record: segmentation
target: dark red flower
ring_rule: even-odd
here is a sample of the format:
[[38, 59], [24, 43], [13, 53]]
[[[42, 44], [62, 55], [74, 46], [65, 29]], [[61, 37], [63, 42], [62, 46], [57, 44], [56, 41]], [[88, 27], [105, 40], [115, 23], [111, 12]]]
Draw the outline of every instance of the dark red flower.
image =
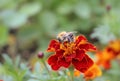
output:
[[51, 40], [51, 41], [48, 47], [47, 51], [49, 52], [53, 52], [55, 53], [48, 58], [48, 63], [51, 67], [53, 70], [57, 70], [61, 67], [63, 67], [67, 68], [72, 64], [75, 68], [76, 69], [80, 71], [80, 72], [84, 72], [88, 70], [93, 64], [93, 62], [91, 58], [86, 54], [86, 51], [95, 50], [96, 50], [95, 45], [94, 47], [91, 43], [90, 44], [87, 40], [83, 35], [79, 35], [81, 36], [76, 37], [73, 42], [70, 42], [66, 41], [62, 43], [57, 40]]
[[38, 58], [42, 59], [44, 57], [44, 53], [40, 51], [38, 54]]

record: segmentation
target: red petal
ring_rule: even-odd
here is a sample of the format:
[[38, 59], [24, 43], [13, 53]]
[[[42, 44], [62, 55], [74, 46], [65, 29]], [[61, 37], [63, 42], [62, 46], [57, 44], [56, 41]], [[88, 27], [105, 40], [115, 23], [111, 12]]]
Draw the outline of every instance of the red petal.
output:
[[86, 71], [93, 65], [93, 61], [92, 60], [89, 56], [85, 54], [84, 58], [80, 61], [76, 59], [74, 59], [73, 58], [72, 63], [77, 70], [79, 70], [79, 71], [84, 73]]
[[57, 64], [58, 58], [55, 54], [51, 56], [48, 58], [48, 64], [51, 65]]
[[59, 65], [64, 67], [67, 68], [69, 67], [71, 62], [68, 62], [64, 59], [66, 58], [60, 58], [58, 62]]
[[52, 66], [50, 67], [54, 70], [58, 70], [60, 67], [60, 65], [58, 63], [58, 58], [55, 54], [51, 56], [48, 58], [48, 64]]
[[87, 41], [86, 37], [82, 35], [78, 36], [75, 42], [77, 44], [79, 44], [83, 39], [83, 41]]
[[77, 49], [76, 52], [76, 57], [74, 57], [80, 61], [82, 60], [85, 55], [85, 51], [83, 50], [81, 50]]
[[106, 70], [107, 68], [107, 70], [111, 68], [111, 66], [110, 61], [106, 61], [103, 65]]
[[71, 62], [74, 57], [75, 59], [76, 55], [77, 54], [67, 54], [69, 55], [65, 55], [65, 59], [67, 62]]
[[64, 50], [60, 50], [60, 49], [56, 51], [56, 56], [59, 57], [63, 57]]
[[51, 41], [48, 47], [47, 51], [55, 51], [60, 48], [60, 43], [59, 42], [55, 40], [51, 40]]
[[96, 47], [90, 43], [86, 43], [84, 44], [80, 44], [79, 47], [81, 49], [83, 49], [87, 51], [92, 50], [96, 50]]
[[50, 67], [54, 70], [58, 70], [60, 67], [60, 65], [59, 65], [55, 64], [57, 65], [53, 65]]
[[120, 51], [118, 51], [118, 52], [113, 49], [113, 48], [108, 47], [106, 48], [107, 52], [112, 53], [116, 56], [120, 53]]

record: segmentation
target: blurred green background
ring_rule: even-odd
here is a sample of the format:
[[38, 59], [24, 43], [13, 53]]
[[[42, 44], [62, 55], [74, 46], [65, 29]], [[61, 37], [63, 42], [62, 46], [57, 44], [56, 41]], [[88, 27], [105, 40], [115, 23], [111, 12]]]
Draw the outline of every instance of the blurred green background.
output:
[[86, 36], [90, 42], [94, 43], [95, 44], [99, 44], [101, 47], [105, 45], [111, 40], [120, 38], [120, 1], [118, 0], [0, 0], [0, 61], [2, 62], [4, 61], [2, 57], [3, 54], [8, 54], [14, 61], [18, 55], [23, 58], [21, 59], [27, 61], [31, 58], [31, 57], [36, 55], [38, 51], [45, 51], [47, 47], [50, 40], [57, 37], [56, 36], [57, 34], [62, 31], [74, 31], [78, 32], [75, 34], [82, 34]]

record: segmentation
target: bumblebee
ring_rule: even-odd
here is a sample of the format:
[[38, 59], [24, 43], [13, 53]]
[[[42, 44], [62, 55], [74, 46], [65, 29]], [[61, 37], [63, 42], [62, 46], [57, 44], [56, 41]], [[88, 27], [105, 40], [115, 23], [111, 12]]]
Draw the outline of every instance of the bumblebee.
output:
[[76, 32], [64, 32], [66, 31], [62, 32], [57, 35], [57, 39], [60, 43], [67, 42], [73, 42], [74, 40], [74, 36], [75, 38], [74, 33]]

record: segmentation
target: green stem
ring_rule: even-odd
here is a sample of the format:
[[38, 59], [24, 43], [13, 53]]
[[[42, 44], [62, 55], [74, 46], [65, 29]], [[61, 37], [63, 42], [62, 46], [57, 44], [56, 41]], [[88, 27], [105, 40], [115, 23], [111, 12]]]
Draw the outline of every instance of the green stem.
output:
[[41, 59], [42, 62], [49, 75], [51, 77], [52, 77], [50, 72], [44, 60], [45, 59]]
[[72, 67], [70, 70], [71, 81], [74, 81], [74, 69]]

